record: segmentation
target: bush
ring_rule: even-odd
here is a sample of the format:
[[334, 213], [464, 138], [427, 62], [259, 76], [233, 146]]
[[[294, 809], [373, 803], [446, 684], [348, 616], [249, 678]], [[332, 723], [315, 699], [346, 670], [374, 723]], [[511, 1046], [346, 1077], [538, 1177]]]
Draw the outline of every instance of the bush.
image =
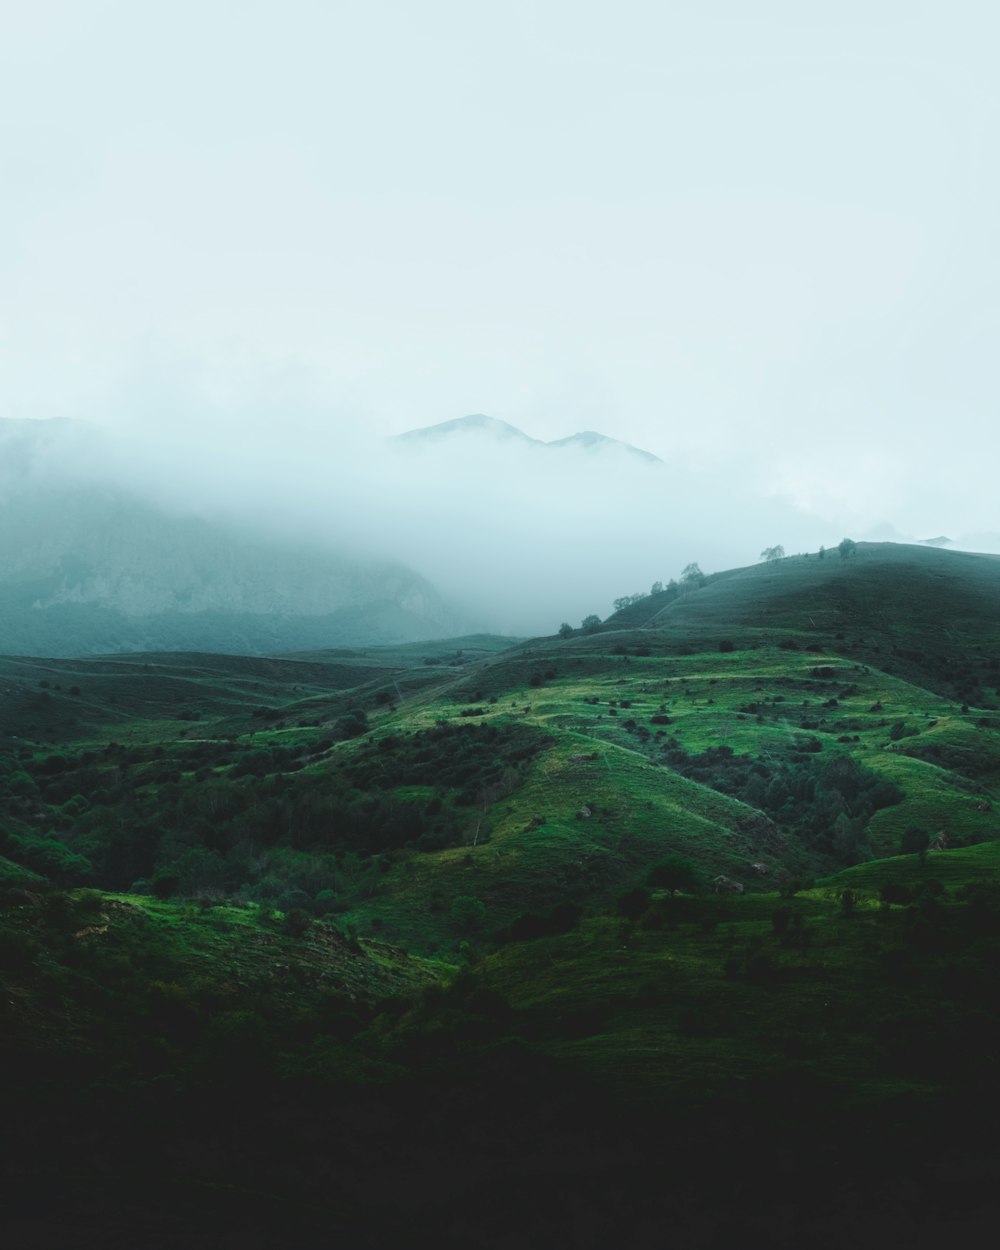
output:
[[900, 854], [905, 855], [911, 854], [922, 855], [927, 851], [930, 841], [927, 831], [917, 826], [910, 826], [904, 832], [900, 841]]
[[637, 920], [650, 907], [650, 897], [646, 889], [637, 888], [627, 892], [620, 896], [617, 902], [618, 912], [628, 920], [633, 921]]
[[318, 892], [313, 901], [313, 908], [316, 914], [321, 916], [329, 914], [337, 910], [338, 902], [336, 891], [329, 889], [325, 889]]
[[303, 937], [310, 927], [312, 922], [310, 915], [303, 909], [295, 907], [285, 914], [284, 925], [284, 931], [290, 936], [297, 939]]
[[485, 923], [486, 915], [486, 908], [484, 903], [474, 896], [460, 895], [454, 899], [449, 914], [452, 925], [461, 932], [468, 933], [480, 931]]
[[291, 889], [282, 893], [277, 902], [278, 909], [287, 914], [295, 910], [305, 910], [311, 906], [311, 900], [309, 894], [300, 889]]
[[912, 900], [912, 894], [909, 888], [900, 883], [890, 881], [884, 883], [880, 890], [880, 896], [883, 902], [888, 905], [908, 905]]
[[360, 709], [354, 709], [345, 715], [338, 718], [333, 727], [334, 736], [338, 741], [358, 737], [368, 732], [369, 727], [366, 713]]
[[682, 856], [670, 855], [655, 864], [647, 871], [646, 883], [649, 887], [664, 889], [674, 893], [680, 890], [690, 893], [698, 892], [702, 885], [699, 873], [693, 864]]
[[169, 899], [176, 893], [179, 887], [179, 879], [176, 873], [166, 872], [161, 872], [154, 877], [150, 885], [151, 891], [156, 898], [163, 900]]

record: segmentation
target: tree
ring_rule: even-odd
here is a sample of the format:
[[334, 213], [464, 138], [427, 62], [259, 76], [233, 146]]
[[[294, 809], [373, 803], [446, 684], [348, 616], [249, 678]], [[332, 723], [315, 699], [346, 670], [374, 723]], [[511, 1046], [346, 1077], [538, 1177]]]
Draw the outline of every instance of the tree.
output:
[[296, 939], [302, 938], [309, 929], [312, 923], [311, 917], [304, 908], [294, 907], [285, 913], [283, 926], [285, 933]]
[[687, 588], [699, 587], [704, 584], [705, 578], [699, 566], [696, 562], [690, 562], [683, 570], [681, 576], [681, 585]]
[[912, 891], [900, 882], [888, 881], [881, 886], [880, 895], [883, 902], [888, 905], [908, 905], [912, 900]]
[[763, 550], [760, 555], [760, 559], [771, 562], [781, 559], [785, 557], [785, 549], [781, 544], [769, 547]]
[[618, 900], [617, 905], [619, 913], [629, 921], [635, 922], [648, 908], [651, 900], [647, 891], [641, 888], [636, 888], [625, 893]]
[[656, 595], [662, 593], [664, 589], [664, 585], [662, 581], [657, 580], [651, 585], [650, 595]]
[[575, 632], [572, 626], [565, 622], [560, 625], [558, 632], [558, 636], [563, 639], [571, 638]]
[[482, 929], [485, 923], [487, 913], [485, 905], [478, 897], [466, 895], [460, 895], [455, 898], [450, 909], [450, 919], [454, 927], [465, 933], [477, 932]]
[[842, 559], [846, 559], [856, 554], [857, 548], [857, 544], [849, 538], [844, 537], [838, 545], [838, 549]]
[[630, 595], [626, 595], [614, 600], [613, 605], [615, 611], [621, 611], [628, 607], [641, 602], [648, 596], [641, 592], [636, 592]]
[[695, 866], [685, 858], [675, 855], [670, 855], [659, 861], [650, 868], [646, 877], [647, 886], [664, 889], [674, 893], [682, 889], [689, 893], [696, 893], [701, 887], [700, 876]]
[[927, 831], [918, 826], [912, 825], [905, 830], [900, 841], [900, 855], [914, 854], [924, 856], [930, 844], [930, 839]]
[[368, 732], [369, 728], [367, 716], [364, 710], [360, 708], [353, 708], [344, 715], [338, 718], [333, 727], [333, 733], [337, 740], [354, 738]]
[[601, 624], [600, 618], [595, 614], [591, 614], [582, 619], [581, 626], [583, 632], [590, 634], [595, 633]]
[[180, 883], [176, 873], [164, 872], [158, 872], [151, 883], [151, 888], [155, 897], [162, 900], [168, 899], [175, 894]]

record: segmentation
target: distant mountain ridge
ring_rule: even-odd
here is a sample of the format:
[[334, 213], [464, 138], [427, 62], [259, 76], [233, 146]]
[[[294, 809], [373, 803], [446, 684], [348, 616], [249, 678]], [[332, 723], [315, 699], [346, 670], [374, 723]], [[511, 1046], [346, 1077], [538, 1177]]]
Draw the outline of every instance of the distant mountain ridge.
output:
[[94, 456], [101, 448], [100, 432], [74, 422], [0, 422], [0, 652], [8, 654], [66, 656], [140, 650], [197, 649], [254, 653], [369, 643], [409, 642], [453, 634], [464, 624], [427, 581], [402, 563], [350, 557], [312, 535], [301, 541], [268, 538], [244, 525], [166, 510], [113, 482], [74, 478], [66, 462], [76, 453]]
[[507, 443], [542, 449], [581, 448], [587, 450], [620, 450], [650, 463], [664, 463], [660, 458], [649, 452], [622, 441], [594, 431], [582, 431], [556, 440], [546, 441], [534, 438], [508, 422], [482, 414], [471, 414], [463, 417], [403, 432], [392, 437], [393, 444], [412, 445], [463, 436], [487, 437]]

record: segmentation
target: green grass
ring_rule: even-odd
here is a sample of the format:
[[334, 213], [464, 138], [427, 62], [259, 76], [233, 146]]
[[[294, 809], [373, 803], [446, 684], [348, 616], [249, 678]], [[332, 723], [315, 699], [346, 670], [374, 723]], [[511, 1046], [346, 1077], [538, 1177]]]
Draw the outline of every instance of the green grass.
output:
[[889, 882], [917, 888], [930, 879], [940, 881], [949, 891], [967, 886], [994, 885], [1000, 878], [1000, 841], [991, 841], [977, 845], [945, 851], [929, 851], [923, 856], [914, 854], [892, 856], [852, 867], [819, 882], [820, 887], [837, 889], [850, 888], [877, 894], [883, 885]]
[[[206, 775], [221, 779], [237, 766], [185, 754], [201, 743], [238, 762], [243, 752], [310, 744], [300, 776], [314, 782], [364, 748], [364, 739], [329, 743], [330, 732], [351, 706], [366, 711], [371, 739], [426, 730], [439, 723], [521, 725], [543, 730], [552, 742], [506, 794], [487, 797], [459, 813], [459, 845], [433, 853], [408, 852], [389, 857], [371, 895], [352, 899], [340, 918], [360, 932], [418, 950], [448, 953], [501, 931], [519, 915], [569, 900], [598, 912], [642, 878], [648, 865], [668, 853], [691, 859], [709, 879], [719, 872], [758, 890], [781, 875], [807, 876], [821, 867], [795, 837], [738, 802], [661, 766], [661, 744], [673, 739], [691, 755], [722, 745], [753, 759], [779, 760], [807, 738], [820, 743], [824, 755], [845, 754], [905, 791], [904, 802], [875, 812], [867, 829], [865, 854], [891, 855], [912, 824], [959, 845], [997, 836], [989, 802], [1000, 772], [1000, 730], [982, 707], [964, 713], [943, 688], [942, 668], [899, 653], [921, 639], [927, 656], [943, 655], [960, 669], [962, 647], [974, 652], [976, 681], [991, 671], [999, 581], [996, 560], [917, 548], [861, 544], [856, 557], [797, 558], [724, 574], [667, 605], [655, 599], [630, 607], [597, 634], [514, 643], [486, 635], [408, 646], [312, 652], [277, 658], [150, 654], [81, 661], [0, 660], [0, 676], [12, 697], [3, 704], [9, 746], [42, 758], [53, 745], [98, 751], [95, 768], [108, 777], [119, 764], [101, 753], [113, 741], [138, 749], [164, 747], [163, 768], [176, 756], [193, 797]], [[478, 898], [486, 908], [483, 924], [469, 932], [451, 917], [456, 898]], [[432, 786], [396, 787], [393, 803], [430, 802]], [[60, 810], [55, 827], [69, 824]]]
[[[469, 1198], [475, 1227], [485, 1193], [517, 1189], [531, 1158], [546, 1158], [546, 1185], [561, 1195], [566, 1154], [602, 1099], [650, 1118], [643, 1142], [605, 1167], [602, 1119], [573, 1162], [589, 1188], [615, 1192], [648, 1161], [627, 1202], [642, 1205], [702, 1134], [719, 1209], [714, 1160], [735, 1116], [742, 1127], [730, 1153], [771, 1186], [772, 1161], [819, 1148], [834, 1124], [836, 1168], [887, 1125], [916, 1124], [946, 1108], [995, 1107], [997, 1030], [993, 1000], [1000, 928], [1000, 848], [992, 805], [1000, 774], [1000, 733], [992, 714], [998, 634], [996, 562], [918, 549], [862, 546], [855, 560], [800, 558], [716, 578], [672, 605], [635, 604], [599, 634], [516, 643], [487, 638], [257, 660], [192, 654], [64, 662], [0, 660], [0, 830], [20, 846], [49, 835], [94, 858], [106, 838], [119, 884], [135, 880], [128, 857], [160, 837], [163, 862], [141, 861], [149, 878], [194, 851], [235, 849], [229, 901], [56, 891], [10, 858], [0, 859], [0, 1039], [13, 1075], [37, 1058], [46, 1074], [37, 1094], [6, 1093], [62, 1184], [79, 1143], [96, 1140], [116, 1107], [121, 1116], [104, 1136], [131, 1152], [135, 1125], [149, 1123], [145, 1155], [232, 1180], [247, 1158], [268, 1159], [239, 1184], [291, 1195], [303, 1175], [353, 1188], [370, 1174], [369, 1195], [420, 1213], [462, 1191], [464, 1160], [479, 1160], [490, 1181]], [[755, 761], [783, 761], [805, 741], [819, 760], [847, 755], [906, 793], [871, 817], [862, 846], [879, 857], [839, 871], [779, 823], [661, 763], [668, 739], [693, 756], [723, 744]], [[458, 844], [436, 851], [371, 847], [352, 859], [335, 854], [365, 802], [381, 813], [434, 808], [456, 822]], [[283, 871], [259, 897], [275, 900], [289, 882], [336, 890], [335, 923], [310, 923], [235, 900]], [[667, 854], [693, 862], [706, 884], [694, 895], [639, 897], [635, 919], [619, 914], [619, 901]], [[232, 1168], [213, 1171], [190, 1144], [233, 1122]], [[954, 850], [894, 855], [909, 826], [947, 832]], [[528, 728], [532, 734], [483, 734], [484, 751], [458, 735], [410, 737], [439, 724]], [[527, 1127], [517, 1150], [491, 1150], [481, 1131], [508, 1116]], [[368, 734], [336, 742], [338, 722], [353, 705], [367, 714]], [[320, 803], [350, 789], [350, 777], [365, 778], [357, 809]], [[527, 914], [545, 936], [516, 941], [508, 926]], [[745, 895], [711, 892], [717, 873], [745, 883]], [[938, 1144], [930, 1130], [913, 1151], [935, 1168]], [[438, 784], [452, 756], [470, 767], [453, 785]], [[911, 890], [906, 905], [881, 902], [887, 884]], [[871, 1185], [882, 1185], [880, 1148], [869, 1146]], [[674, 1167], [662, 1166], [654, 1142], [675, 1148]], [[80, 1125], [63, 1132], [69, 1107], [83, 1108]], [[541, 749], [518, 758], [511, 749], [527, 738]], [[796, 1147], [784, 1135], [792, 1120], [805, 1127]], [[437, 1133], [439, 1156], [428, 1154], [422, 1134]], [[564, 902], [560, 932], [544, 929]]]
[[[648, 865], [673, 852], [698, 863], [707, 877], [720, 873], [743, 879], [753, 875], [750, 864], [761, 861], [776, 873], [783, 864], [804, 868], [800, 849], [775, 831], [760, 832], [753, 809], [654, 765], [640, 753], [568, 732], [538, 758], [519, 790], [486, 811], [470, 810], [465, 846], [428, 855], [410, 855], [382, 879], [378, 894], [352, 908], [345, 918], [368, 933], [374, 921], [389, 940], [417, 949], [446, 949], [470, 937], [479, 938], [502, 929], [523, 913], [569, 900], [591, 908], [608, 908], [619, 893], [638, 882]], [[455, 899], [461, 896], [474, 896], [486, 905], [484, 928], [468, 934], [448, 919]]]
[[[722, 576], [672, 604], [644, 627], [507, 645], [503, 639], [476, 637], [441, 643], [258, 659], [190, 654], [117, 657], [93, 661], [4, 661], [6, 678], [25, 696], [81, 717], [96, 708], [88, 726], [66, 724], [50, 737], [101, 750], [108, 742], [166, 747], [167, 758], [201, 742], [231, 754], [313, 742], [354, 704], [367, 712], [372, 737], [415, 733], [441, 722], [527, 725], [551, 735], [552, 743], [512, 792], [466, 809], [459, 845], [445, 851], [399, 855], [388, 864], [373, 895], [352, 901], [342, 918], [361, 932], [420, 950], [450, 952], [502, 930], [520, 914], [569, 900], [598, 911], [641, 879], [647, 866], [669, 852], [689, 858], [710, 878], [719, 872], [758, 889], [779, 874], [810, 875], [809, 854], [788, 832], [755, 819], [753, 810], [659, 765], [659, 744], [672, 738], [691, 755], [722, 745], [750, 758], [778, 759], [806, 737], [821, 742], [823, 753], [846, 754], [905, 791], [904, 802], [877, 812], [868, 825], [867, 846], [876, 855], [893, 854], [910, 825], [945, 833], [952, 845], [994, 838], [996, 829], [985, 805], [1000, 771], [1000, 733], [981, 709], [965, 713], [939, 692], [870, 661], [879, 637], [887, 663], [893, 658], [880, 586], [921, 576], [929, 589], [925, 621], [940, 620], [936, 569], [950, 554], [863, 546], [855, 561], [801, 559]], [[961, 560], [964, 602], [991, 603], [987, 583], [996, 563]], [[850, 603], [854, 625], [868, 630], [865, 654], [854, 654], [851, 631], [815, 628], [831, 605]], [[320, 778], [363, 746], [348, 740], [315, 752], [305, 762], [303, 778]], [[480, 899], [487, 919], [471, 933], [451, 919], [456, 898]], [[427, 784], [396, 788], [396, 802], [430, 801]], [[763, 628], [752, 612], [773, 614], [781, 608], [780, 629]], [[188, 767], [182, 784], [194, 785], [195, 770]]]
[[[803, 1097], [858, 1106], [937, 1097], [962, 1063], [962, 1040], [941, 1010], [977, 1015], [979, 1005], [968, 993], [971, 978], [981, 986], [989, 960], [982, 936], [964, 935], [973, 915], [962, 904], [946, 901], [933, 912], [860, 903], [852, 916], [845, 914], [839, 898], [843, 889], [875, 892], [886, 879], [919, 887], [931, 874], [950, 887], [985, 881], [996, 888], [1000, 854], [995, 844], [929, 857], [927, 865], [891, 860], [850, 869], [791, 901], [771, 894], [737, 898], [661, 900], [637, 925], [607, 916], [586, 921], [569, 934], [506, 946], [483, 960], [482, 978], [524, 1015], [523, 1027], [544, 1051], [618, 1089], [676, 1105], [759, 1098], [763, 1090], [802, 1083]], [[787, 942], [774, 925], [774, 913], [785, 913]]]

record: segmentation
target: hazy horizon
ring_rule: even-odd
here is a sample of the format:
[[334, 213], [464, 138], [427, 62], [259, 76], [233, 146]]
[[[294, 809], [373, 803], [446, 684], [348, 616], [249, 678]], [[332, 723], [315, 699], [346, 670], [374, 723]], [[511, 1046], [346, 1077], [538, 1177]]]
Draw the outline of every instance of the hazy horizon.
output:
[[[211, 496], [280, 525], [335, 524], [357, 544], [382, 549], [391, 531], [432, 580], [472, 586], [504, 568], [548, 615], [555, 567], [568, 575], [598, 541], [620, 554], [621, 594], [675, 573], [682, 553], [708, 566], [751, 561], [762, 547], [880, 535], [993, 542], [999, 529], [993, 480], [1000, 387], [991, 355], [1000, 321], [1000, 259], [994, 240], [1000, 185], [993, 151], [1000, 96], [991, 56], [1000, 20], [986, 3], [845, 2], [823, 13], [782, 0], [698, 6], [515, 0], [501, 12], [455, 0], [196, 4], [183, 0], [160, 11], [115, 0], [8, 6], [0, 62], [0, 155], [7, 178], [0, 208], [0, 418], [91, 420], [131, 444], [151, 496], [202, 508]], [[409, 485], [371, 451], [387, 436], [483, 411], [545, 441], [592, 429], [660, 456], [671, 475], [667, 498], [637, 491], [626, 469], [589, 487], [589, 502], [495, 463]], [[515, 557], [543, 528], [559, 534], [562, 548]], [[456, 555], [448, 526], [471, 539]]]
[[[81, 485], [119, 489], [172, 517], [194, 517], [292, 550], [330, 550], [370, 566], [399, 561], [429, 581], [470, 629], [521, 636], [554, 632], [562, 620], [577, 625], [585, 614], [610, 615], [613, 600], [678, 576], [693, 561], [707, 574], [755, 563], [765, 548], [781, 544], [789, 555], [833, 545], [844, 535], [831, 520], [806, 513], [788, 500], [758, 496], [752, 479], [652, 461], [619, 444], [551, 446], [512, 436], [500, 426], [459, 422], [444, 434], [400, 440], [361, 434], [320, 449], [314, 442], [286, 436], [278, 445], [266, 432], [248, 430], [237, 440], [207, 431], [193, 441], [189, 429], [144, 429], [141, 436], [94, 425], [0, 425], [0, 502], [16, 522], [20, 489], [62, 492]], [[854, 532], [855, 537], [917, 542], [919, 537], [886, 527]], [[24, 427], [29, 434], [16, 457], [10, 453]], [[996, 536], [979, 550], [1000, 550]]]

